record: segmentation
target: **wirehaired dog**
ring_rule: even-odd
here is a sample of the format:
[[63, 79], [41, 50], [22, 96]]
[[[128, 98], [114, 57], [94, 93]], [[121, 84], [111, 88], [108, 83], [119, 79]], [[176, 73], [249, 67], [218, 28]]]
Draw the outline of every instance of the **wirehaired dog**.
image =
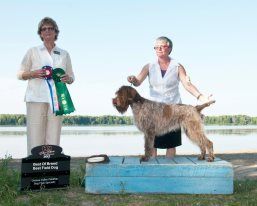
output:
[[149, 100], [142, 97], [139, 94], [135, 89], [129, 86], [122, 86], [116, 93], [116, 97], [112, 101], [113, 104], [120, 113], [122, 114], [127, 111], [128, 107], [130, 106], [132, 110], [134, 118], [134, 121], [139, 130], [144, 133], [145, 145], [145, 155], [141, 157], [141, 161], [147, 161], [150, 159], [154, 145], [154, 138], [161, 135], [177, 129], [182, 127], [189, 139], [195, 143], [200, 147], [201, 153], [198, 159], [204, 161], [206, 153], [206, 148], [208, 152], [208, 161], [210, 162], [214, 161], [213, 144], [206, 136], [204, 132], [203, 124], [200, 111], [204, 108], [215, 102], [216, 101], [211, 101], [207, 103], [200, 105], [195, 106], [180, 104], [169, 104], [161, 103]]

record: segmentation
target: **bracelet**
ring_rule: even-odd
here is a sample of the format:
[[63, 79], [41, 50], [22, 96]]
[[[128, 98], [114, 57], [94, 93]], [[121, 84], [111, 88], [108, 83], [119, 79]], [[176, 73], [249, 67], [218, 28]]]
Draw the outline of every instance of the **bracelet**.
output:
[[69, 83], [70, 85], [73, 81], [73, 78], [71, 77], [69, 77], [68, 85]]
[[197, 100], [199, 100], [199, 99], [202, 94], [201, 93], [197, 96]]
[[137, 78], [135, 77], [134, 81], [131, 83], [135, 86], [136, 86], [138, 82]]

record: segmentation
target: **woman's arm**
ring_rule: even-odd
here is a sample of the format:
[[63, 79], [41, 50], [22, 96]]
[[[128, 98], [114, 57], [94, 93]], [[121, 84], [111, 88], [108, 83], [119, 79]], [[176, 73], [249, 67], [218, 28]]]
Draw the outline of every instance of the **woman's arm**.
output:
[[210, 101], [209, 97], [206, 96], [199, 92], [199, 91], [196, 87], [196, 86], [191, 83], [189, 76], [187, 76], [186, 71], [182, 65], [179, 66], [178, 74], [181, 82], [184, 88], [195, 97], [202, 102], [206, 102]]
[[17, 76], [19, 80], [27, 80], [35, 78], [44, 78], [45, 75], [45, 71], [41, 69], [37, 70], [31, 71], [32, 64], [33, 58], [32, 60], [33, 53], [33, 49], [29, 49], [24, 57], [22, 61], [20, 70], [18, 71]]
[[61, 81], [68, 84], [72, 84], [74, 82], [75, 78], [74, 73], [72, 68], [71, 59], [69, 53], [67, 53], [66, 60], [66, 73], [62, 76]]
[[149, 64], [148, 64], [144, 66], [138, 76], [136, 77], [133, 75], [127, 77], [128, 82], [132, 83], [134, 86], [138, 86], [141, 85], [141, 84], [146, 78], [149, 72]]

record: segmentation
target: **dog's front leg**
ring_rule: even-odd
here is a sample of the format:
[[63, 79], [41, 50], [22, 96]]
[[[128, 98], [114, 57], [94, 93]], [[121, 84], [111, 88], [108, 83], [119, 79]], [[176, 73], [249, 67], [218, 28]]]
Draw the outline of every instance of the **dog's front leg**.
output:
[[145, 155], [141, 157], [141, 161], [148, 161], [150, 158], [152, 154], [154, 146], [154, 140], [155, 136], [151, 133], [147, 133], [147, 135], [146, 133], [144, 137], [145, 139]]

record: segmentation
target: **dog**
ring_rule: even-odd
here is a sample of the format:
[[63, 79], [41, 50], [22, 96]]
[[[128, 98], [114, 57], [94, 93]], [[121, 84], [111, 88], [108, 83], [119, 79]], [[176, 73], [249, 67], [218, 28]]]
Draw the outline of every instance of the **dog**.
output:
[[138, 129], [144, 133], [145, 149], [145, 154], [141, 157], [141, 161], [147, 161], [150, 159], [154, 146], [154, 140], [156, 136], [159, 136], [182, 127], [184, 131], [187, 136], [191, 141], [199, 146], [201, 153], [198, 157], [199, 160], [205, 160], [206, 150], [208, 151], [208, 157], [207, 161], [212, 162], [214, 161], [213, 143], [207, 138], [204, 132], [203, 122], [201, 113], [201, 110], [215, 102], [214, 100], [201, 105], [194, 106], [182, 104], [169, 104], [161, 103], [149, 100], [140, 96], [140, 94], [133, 87], [127, 86], [121, 86], [116, 93], [116, 97], [112, 99], [113, 106], [122, 114], [127, 111], [128, 107], [131, 107], [134, 119], [134, 122]]

